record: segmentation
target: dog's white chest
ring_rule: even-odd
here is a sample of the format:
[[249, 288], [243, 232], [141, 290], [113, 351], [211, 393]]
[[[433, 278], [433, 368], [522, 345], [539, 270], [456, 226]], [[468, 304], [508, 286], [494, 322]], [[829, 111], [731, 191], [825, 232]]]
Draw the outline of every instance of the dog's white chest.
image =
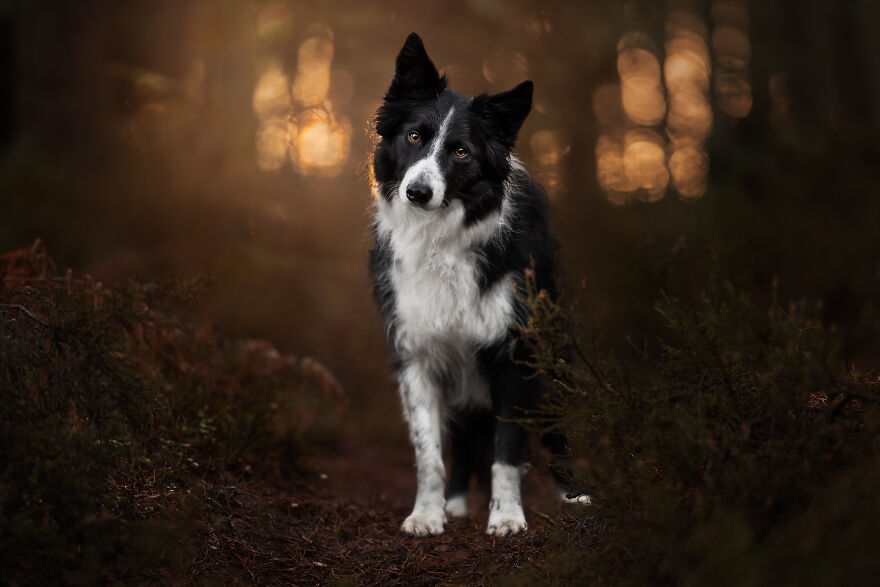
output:
[[390, 275], [395, 295], [395, 341], [399, 350], [415, 354], [440, 352], [448, 356], [472, 354], [475, 349], [496, 342], [505, 336], [513, 320], [513, 294], [507, 278], [501, 279], [485, 292], [480, 290], [478, 279], [478, 260], [474, 245], [484, 241], [498, 223], [498, 219], [489, 219], [485, 226], [462, 227], [462, 209], [454, 203], [450, 208], [428, 216], [402, 217], [396, 214], [411, 214], [410, 210], [383, 210], [390, 233], [394, 259]]
[[424, 346], [451, 345], [464, 352], [468, 346], [472, 348], [489, 344], [504, 336], [510, 324], [512, 305], [507, 284], [499, 282], [496, 287], [484, 293], [480, 291], [477, 281], [476, 254], [472, 252], [429, 251], [420, 261], [406, 257], [396, 259], [391, 275], [397, 294], [396, 314], [399, 345], [417, 353]]

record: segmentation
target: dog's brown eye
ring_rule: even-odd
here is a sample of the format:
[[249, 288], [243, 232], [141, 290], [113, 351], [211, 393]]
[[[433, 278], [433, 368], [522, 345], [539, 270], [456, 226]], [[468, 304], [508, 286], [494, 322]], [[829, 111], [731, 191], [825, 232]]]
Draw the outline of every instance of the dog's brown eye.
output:
[[408, 135], [410, 142], [415, 143], [419, 143], [421, 138], [419, 133], [416, 131], [410, 131]]
[[468, 152], [466, 148], [461, 146], [454, 151], [455, 155], [459, 158], [463, 158], [467, 156]]

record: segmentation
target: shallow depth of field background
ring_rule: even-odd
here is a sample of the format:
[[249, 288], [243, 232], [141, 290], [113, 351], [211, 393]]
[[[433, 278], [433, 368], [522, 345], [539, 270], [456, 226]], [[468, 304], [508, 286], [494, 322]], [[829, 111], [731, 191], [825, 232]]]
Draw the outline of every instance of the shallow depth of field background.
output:
[[880, 111], [880, 20], [874, 3], [721, 0], [557, 2], [482, 0], [432, 2], [182, 1], [61, 3], [0, 1], [0, 250], [9, 250], [42, 238], [60, 266], [104, 280], [209, 274], [215, 278], [203, 308], [222, 332], [270, 339], [285, 351], [313, 356], [335, 373], [355, 403], [386, 423], [399, 420], [374, 407], [394, 405], [388, 355], [367, 272], [371, 119], [393, 74], [393, 61], [408, 32], [419, 31], [436, 66], [449, 76], [451, 88], [470, 94], [503, 91], [526, 79], [535, 80], [535, 104], [518, 140], [517, 152], [547, 189], [563, 251], [563, 282], [581, 293], [588, 320], [615, 345], [652, 343], [659, 323], [651, 305], [664, 292], [685, 299], [699, 299], [713, 270], [767, 298], [775, 288], [781, 305], [804, 298], [839, 335], [845, 357], [860, 369], [877, 366], [880, 287], [880, 180], [877, 172]]

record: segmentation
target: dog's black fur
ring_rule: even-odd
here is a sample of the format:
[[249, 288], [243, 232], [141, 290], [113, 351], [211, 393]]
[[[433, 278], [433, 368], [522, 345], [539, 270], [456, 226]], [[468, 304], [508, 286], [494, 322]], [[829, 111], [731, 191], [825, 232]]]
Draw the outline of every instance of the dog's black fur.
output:
[[[414, 33], [409, 36], [397, 59], [396, 72], [374, 123], [379, 139], [372, 162], [378, 195], [387, 207], [417, 204], [408, 190], [409, 202], [404, 201], [399, 190], [408, 170], [425, 157], [427, 145], [442, 131], [445, 145], [437, 148], [436, 165], [445, 187], [442, 200], [431, 214], [441, 213], [458, 201], [463, 209], [461, 233], [497, 217], [509, 198], [500, 226], [492, 229], [489, 237], [473, 244], [466, 253], [474, 258], [474, 275], [481, 296], [497, 291], [500, 281], [513, 282], [521, 292], [526, 268], [532, 269], [536, 286], [555, 299], [557, 292], [555, 277], [557, 244], [550, 232], [546, 194], [511, 153], [521, 126], [531, 107], [533, 86], [529, 80], [501, 94], [470, 97], [448, 89], [446, 78], [440, 76], [425, 51], [421, 39]], [[518, 327], [524, 325], [529, 312], [519, 296], [510, 295], [511, 311], [505, 330], [496, 338], [468, 341], [480, 374], [488, 383], [492, 409], [472, 404], [452, 405], [445, 412], [453, 461], [447, 487], [447, 496], [464, 494], [474, 471], [486, 479], [486, 465], [491, 462], [519, 465], [523, 460], [527, 435], [516, 420], [539, 401], [545, 384], [522, 364], [528, 351], [517, 341]], [[382, 205], [378, 205], [374, 247], [370, 259], [377, 298], [386, 323], [394, 359], [401, 373], [414, 358], [433, 349], [411, 348], [401, 341], [397, 283], [392, 275], [402, 244], [395, 241], [395, 225], [388, 223], [382, 228]], [[543, 438], [557, 456], [565, 454], [564, 437], [549, 434]], [[447, 371], [457, 367], [440, 362], [435, 374], [441, 388], [455, 377]], [[417, 178], [406, 185], [418, 196], [432, 189]], [[419, 430], [412, 431], [418, 455]], [[408, 389], [400, 382], [406, 407]], [[459, 158], [457, 148], [464, 148], [467, 156]], [[412, 131], [418, 134], [418, 144], [413, 143]]]

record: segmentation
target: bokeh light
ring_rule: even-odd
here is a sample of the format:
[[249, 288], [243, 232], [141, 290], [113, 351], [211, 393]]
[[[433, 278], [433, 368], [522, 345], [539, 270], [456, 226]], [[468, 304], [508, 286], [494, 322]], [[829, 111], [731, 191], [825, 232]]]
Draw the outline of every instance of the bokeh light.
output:
[[180, 76], [172, 77], [145, 67], [119, 63], [113, 64], [107, 72], [111, 78], [128, 85], [129, 93], [126, 99], [125, 115], [121, 116], [116, 131], [129, 142], [143, 147], [152, 142], [160, 142], [171, 133], [176, 132], [192, 121], [203, 104], [205, 71], [203, 60], [193, 58]]
[[556, 196], [562, 187], [563, 163], [569, 154], [571, 147], [571, 138], [568, 132], [561, 130], [543, 130], [535, 133], [530, 137], [529, 144], [533, 158], [536, 163], [534, 171], [538, 180], [543, 186], [550, 197]]
[[511, 53], [495, 52], [491, 56], [484, 59], [482, 65], [482, 73], [486, 81], [495, 86], [506, 88], [511, 87], [529, 77], [529, 63], [527, 58], [522, 54], [517, 52]]
[[553, 29], [552, 25], [544, 11], [540, 11], [532, 14], [527, 17], [525, 23], [525, 29], [528, 35], [534, 40], [538, 40], [544, 35], [551, 32]]
[[673, 149], [669, 159], [668, 165], [674, 187], [683, 198], [698, 198], [704, 194], [707, 188], [708, 166], [708, 156], [703, 149], [693, 145], [673, 145]]
[[697, 199], [705, 193], [708, 168], [708, 157], [703, 144], [712, 131], [713, 114], [708, 92], [712, 71], [706, 39], [707, 29], [704, 21], [693, 13], [676, 11], [670, 14], [666, 22], [666, 57], [664, 63], [664, 70], [669, 98], [669, 111], [666, 123], [666, 132], [670, 142], [670, 151], [668, 167], [672, 182], [680, 197], [687, 199]]
[[660, 65], [658, 59], [648, 48], [646, 37], [641, 34], [632, 32], [624, 35], [618, 44], [618, 56], [617, 67], [621, 82], [621, 97], [624, 110], [632, 122], [643, 125], [653, 125], [659, 123], [665, 115], [666, 105], [661, 79]]
[[[301, 43], [297, 52], [297, 69], [292, 83], [277, 59], [270, 59], [264, 66], [253, 91], [253, 108], [260, 122], [255, 143], [258, 167], [264, 171], [278, 171], [288, 158], [295, 170], [304, 175], [333, 176], [338, 174], [348, 159], [351, 137], [351, 125], [347, 117], [334, 113], [334, 107], [349, 101], [354, 93], [355, 77], [347, 70], [332, 70], [334, 50], [331, 31], [322, 27], [320, 34], [311, 36]], [[285, 13], [271, 4], [261, 12], [258, 27], [266, 27], [280, 18], [286, 18]]]
[[290, 109], [289, 78], [283, 71], [277, 61], [272, 60], [265, 64], [253, 91], [252, 103], [254, 111], [259, 120], [259, 128], [256, 133], [255, 145], [258, 168], [264, 171], [276, 171], [281, 168], [285, 160], [287, 148], [285, 119]]
[[604, 134], [598, 140], [596, 146], [597, 178], [601, 187], [605, 190], [609, 201], [615, 204], [625, 204], [633, 198], [632, 193], [638, 186], [625, 171], [623, 155], [623, 139], [612, 134]]
[[332, 176], [337, 175], [348, 158], [351, 135], [351, 126], [346, 117], [337, 121], [329, 107], [305, 111], [293, 120], [288, 128], [289, 156], [295, 168], [304, 175], [313, 175]]
[[264, 123], [257, 132], [255, 144], [257, 153], [257, 166], [264, 171], [275, 171], [281, 168], [285, 160], [287, 151], [287, 133], [283, 119], [270, 119]]
[[630, 184], [643, 189], [642, 199], [649, 202], [659, 200], [663, 195], [669, 179], [665, 161], [665, 146], [663, 138], [655, 131], [638, 127], [626, 133], [623, 144], [623, 168]]
[[283, 118], [287, 113], [290, 107], [290, 97], [288, 89], [289, 79], [277, 62], [272, 61], [265, 65], [253, 92], [253, 105], [254, 111], [260, 119]]
[[667, 122], [667, 131], [670, 138], [673, 142], [689, 142], [694, 143], [702, 141], [710, 134], [712, 126], [712, 108], [705, 93], [693, 90], [679, 90], [670, 94], [670, 107]]
[[691, 90], [708, 91], [711, 68], [708, 50], [704, 41], [698, 38], [678, 36], [686, 32], [679, 29], [673, 29], [675, 35], [666, 42], [666, 57], [664, 63], [664, 73], [667, 90], [671, 93]]
[[718, 107], [729, 116], [739, 118], [747, 116], [751, 112], [753, 102], [749, 72], [749, 62], [751, 55], [751, 45], [748, 35], [748, 12], [744, 3], [739, 0], [718, 0], [712, 4], [712, 15], [715, 27], [712, 37], [712, 44], [716, 58], [715, 90]]
[[330, 87], [331, 73], [331, 65], [334, 53], [333, 41], [326, 36], [321, 35], [310, 38], [303, 42], [298, 50], [297, 73], [293, 83], [292, 92], [293, 99], [298, 105], [307, 107], [321, 104], [327, 96]]
[[[665, 22], [666, 40], [662, 70], [651, 40], [645, 33], [627, 32], [619, 40], [617, 66], [620, 82], [601, 85], [593, 93], [592, 106], [603, 133], [596, 145], [597, 178], [611, 203], [622, 204], [636, 199], [651, 202], [662, 199], [670, 181], [683, 199], [699, 198], [705, 193], [708, 164], [704, 143], [712, 131], [713, 115], [709, 94], [712, 69], [707, 41], [708, 31], [704, 20], [695, 14], [684, 11], [672, 11]], [[665, 119], [665, 137], [654, 127]]]

